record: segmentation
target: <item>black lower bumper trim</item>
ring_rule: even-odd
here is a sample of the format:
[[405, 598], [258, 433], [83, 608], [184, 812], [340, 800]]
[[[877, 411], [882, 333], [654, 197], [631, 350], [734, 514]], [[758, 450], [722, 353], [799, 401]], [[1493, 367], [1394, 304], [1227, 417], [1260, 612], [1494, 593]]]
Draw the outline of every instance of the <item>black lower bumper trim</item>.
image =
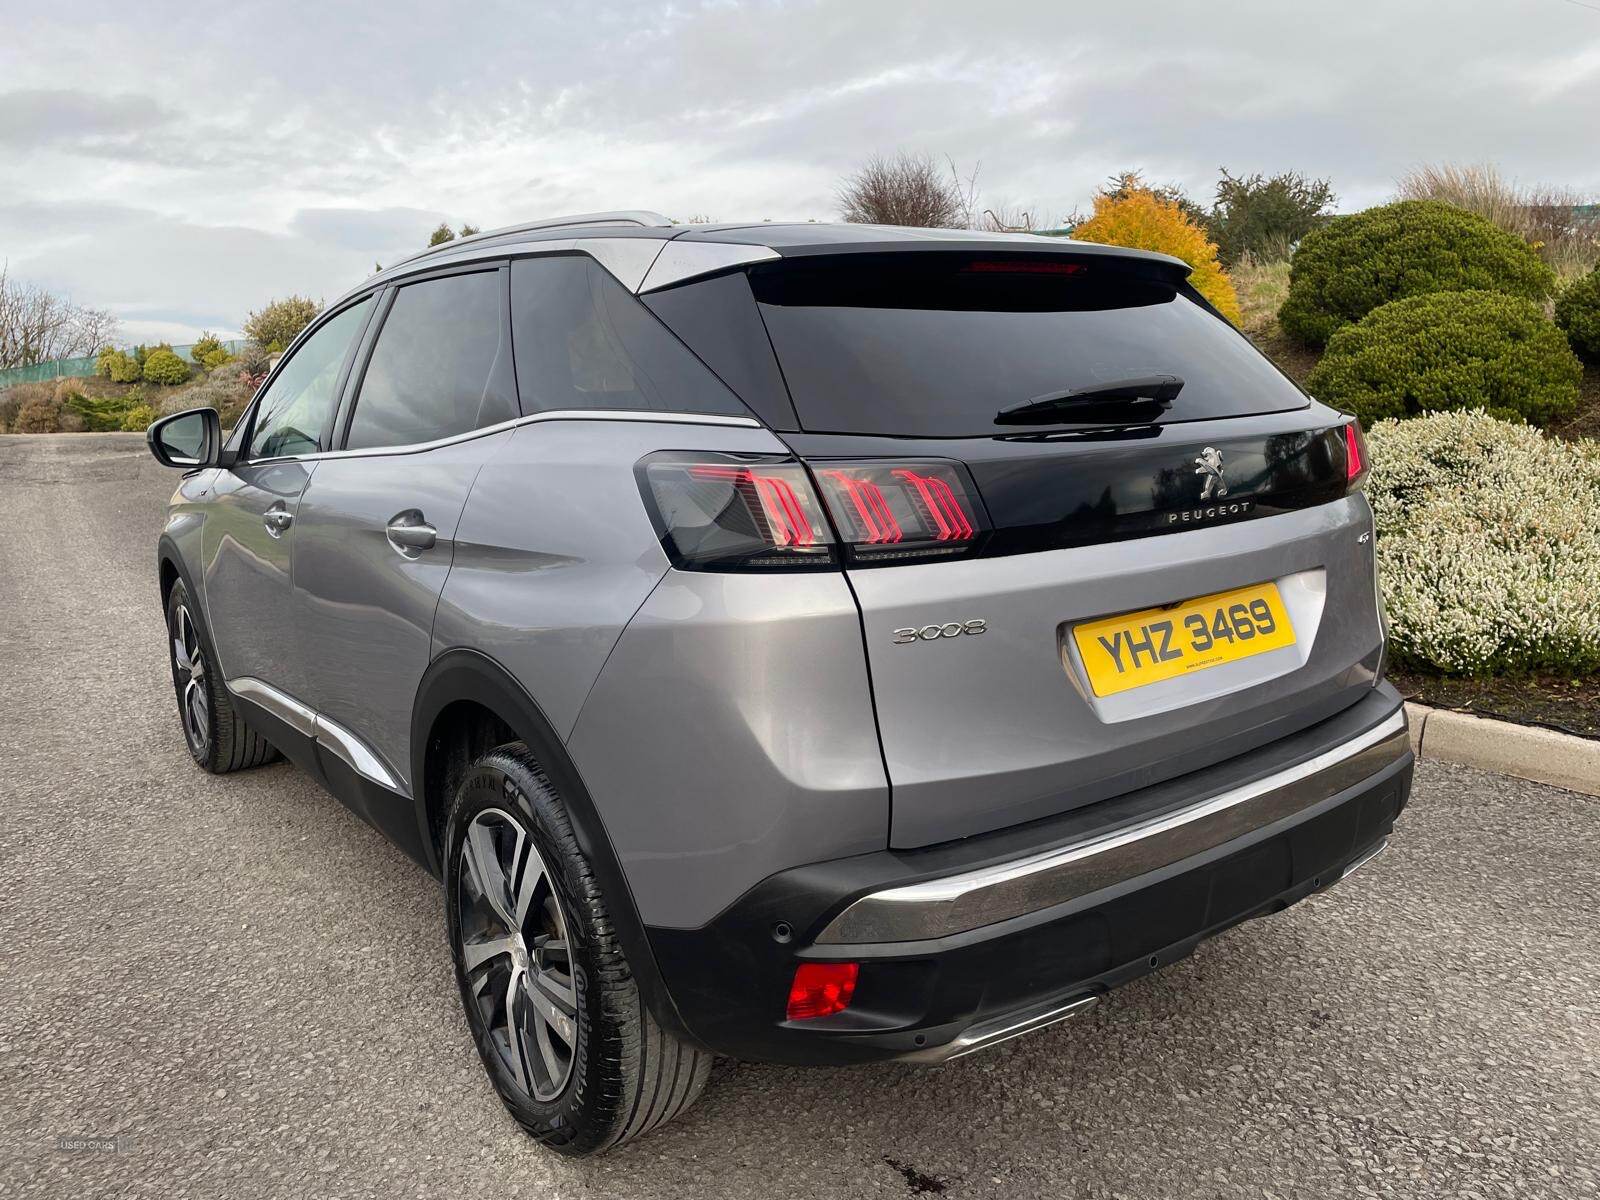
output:
[[[905, 876], [906, 854], [871, 855], [782, 873], [766, 881], [703, 930], [648, 930], [667, 986], [694, 1037], [714, 1051], [745, 1059], [800, 1064], [841, 1064], [900, 1058], [936, 1061], [962, 1051], [966, 1042], [1098, 995], [1191, 953], [1202, 940], [1249, 918], [1275, 912], [1337, 882], [1385, 842], [1409, 794], [1414, 759], [1408, 751], [1381, 770], [1251, 838], [1238, 839], [1021, 921], [943, 939], [866, 947], [810, 944], [813, 937], [856, 896]], [[852, 1005], [836, 1016], [800, 1022], [785, 1021], [784, 1002], [797, 962], [819, 958], [861, 961]], [[1375, 694], [1369, 711], [1331, 722], [1320, 738], [1325, 745], [1392, 714], [1399, 698]], [[1319, 739], [1311, 736], [1303, 750], [1315, 754]]]

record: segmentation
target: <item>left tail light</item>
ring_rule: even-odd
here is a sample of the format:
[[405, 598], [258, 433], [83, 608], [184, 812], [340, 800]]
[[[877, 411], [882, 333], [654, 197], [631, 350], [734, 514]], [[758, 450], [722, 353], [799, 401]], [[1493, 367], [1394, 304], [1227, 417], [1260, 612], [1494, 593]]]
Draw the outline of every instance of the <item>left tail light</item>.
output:
[[666, 455], [654, 455], [640, 463], [641, 483], [663, 544], [677, 567], [694, 570], [805, 570], [836, 565], [834, 537], [804, 468], [794, 460], [723, 455]]
[[959, 556], [975, 547], [983, 527], [975, 492], [961, 467], [950, 461], [903, 461], [865, 462], [856, 460], [815, 462], [811, 465], [851, 561], [864, 564]]
[[841, 562], [869, 565], [958, 556], [974, 550], [985, 527], [975, 490], [960, 465], [949, 461], [880, 461], [846, 460], [813, 463], [810, 470], [791, 458], [665, 452], [649, 456], [638, 465], [641, 487], [661, 539], [675, 565], [682, 569], [718, 571], [836, 569]]

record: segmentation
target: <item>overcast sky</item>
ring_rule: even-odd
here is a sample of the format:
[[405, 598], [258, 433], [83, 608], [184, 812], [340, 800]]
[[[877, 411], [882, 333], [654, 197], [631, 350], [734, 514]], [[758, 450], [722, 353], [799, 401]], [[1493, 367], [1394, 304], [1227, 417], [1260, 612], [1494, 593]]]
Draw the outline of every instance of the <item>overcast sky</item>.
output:
[[187, 341], [203, 327], [232, 335], [248, 310], [290, 291], [331, 299], [384, 263], [420, 247], [440, 219], [489, 227], [548, 214], [647, 207], [680, 219], [833, 219], [837, 181], [866, 155], [900, 149], [952, 156], [966, 172], [979, 163], [984, 198], [1058, 216], [1081, 206], [1105, 175], [1132, 166], [1208, 200], [1221, 164], [1236, 173], [1293, 169], [1331, 177], [1346, 211], [1388, 198], [1396, 176], [1419, 161], [1494, 161], [1515, 178], [1600, 190], [1600, 0], [1342, 0], [1335, 4], [1174, 0], [881, 4], [857, 1], [650, 6], [429, 3], [178, 5], [4, 0], [0, 42], [0, 255], [13, 273], [117, 312], [129, 339]]

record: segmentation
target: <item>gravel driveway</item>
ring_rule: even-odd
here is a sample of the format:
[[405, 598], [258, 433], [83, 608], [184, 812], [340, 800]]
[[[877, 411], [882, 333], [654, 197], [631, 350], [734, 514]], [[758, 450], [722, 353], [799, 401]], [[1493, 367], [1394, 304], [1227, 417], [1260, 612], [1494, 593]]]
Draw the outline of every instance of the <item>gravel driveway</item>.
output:
[[278, 1196], [1061, 1197], [1593, 1196], [1600, 1187], [1600, 800], [1428, 762], [1388, 853], [1333, 892], [1219, 937], [1191, 958], [1120, 991], [1086, 1017], [936, 1071], [895, 1066], [813, 1071], [719, 1063], [705, 1098], [681, 1121], [598, 1162], [561, 1161], [522, 1136], [493, 1098], [459, 1016], [436, 884], [290, 765], [211, 779], [187, 759], [168, 682], [152, 555], [164, 501], [177, 479], [150, 461], [137, 434], [0, 437], [0, 1000], [0, 1196]]

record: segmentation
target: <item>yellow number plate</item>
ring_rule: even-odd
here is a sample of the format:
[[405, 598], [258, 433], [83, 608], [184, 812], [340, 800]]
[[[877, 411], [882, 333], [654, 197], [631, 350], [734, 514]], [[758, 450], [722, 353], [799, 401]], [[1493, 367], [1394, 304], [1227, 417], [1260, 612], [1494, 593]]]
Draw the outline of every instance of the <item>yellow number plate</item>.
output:
[[1275, 583], [1271, 582], [1185, 601], [1166, 608], [1151, 609], [1076, 625], [1072, 633], [1096, 696], [1105, 696], [1294, 644], [1296, 637]]

